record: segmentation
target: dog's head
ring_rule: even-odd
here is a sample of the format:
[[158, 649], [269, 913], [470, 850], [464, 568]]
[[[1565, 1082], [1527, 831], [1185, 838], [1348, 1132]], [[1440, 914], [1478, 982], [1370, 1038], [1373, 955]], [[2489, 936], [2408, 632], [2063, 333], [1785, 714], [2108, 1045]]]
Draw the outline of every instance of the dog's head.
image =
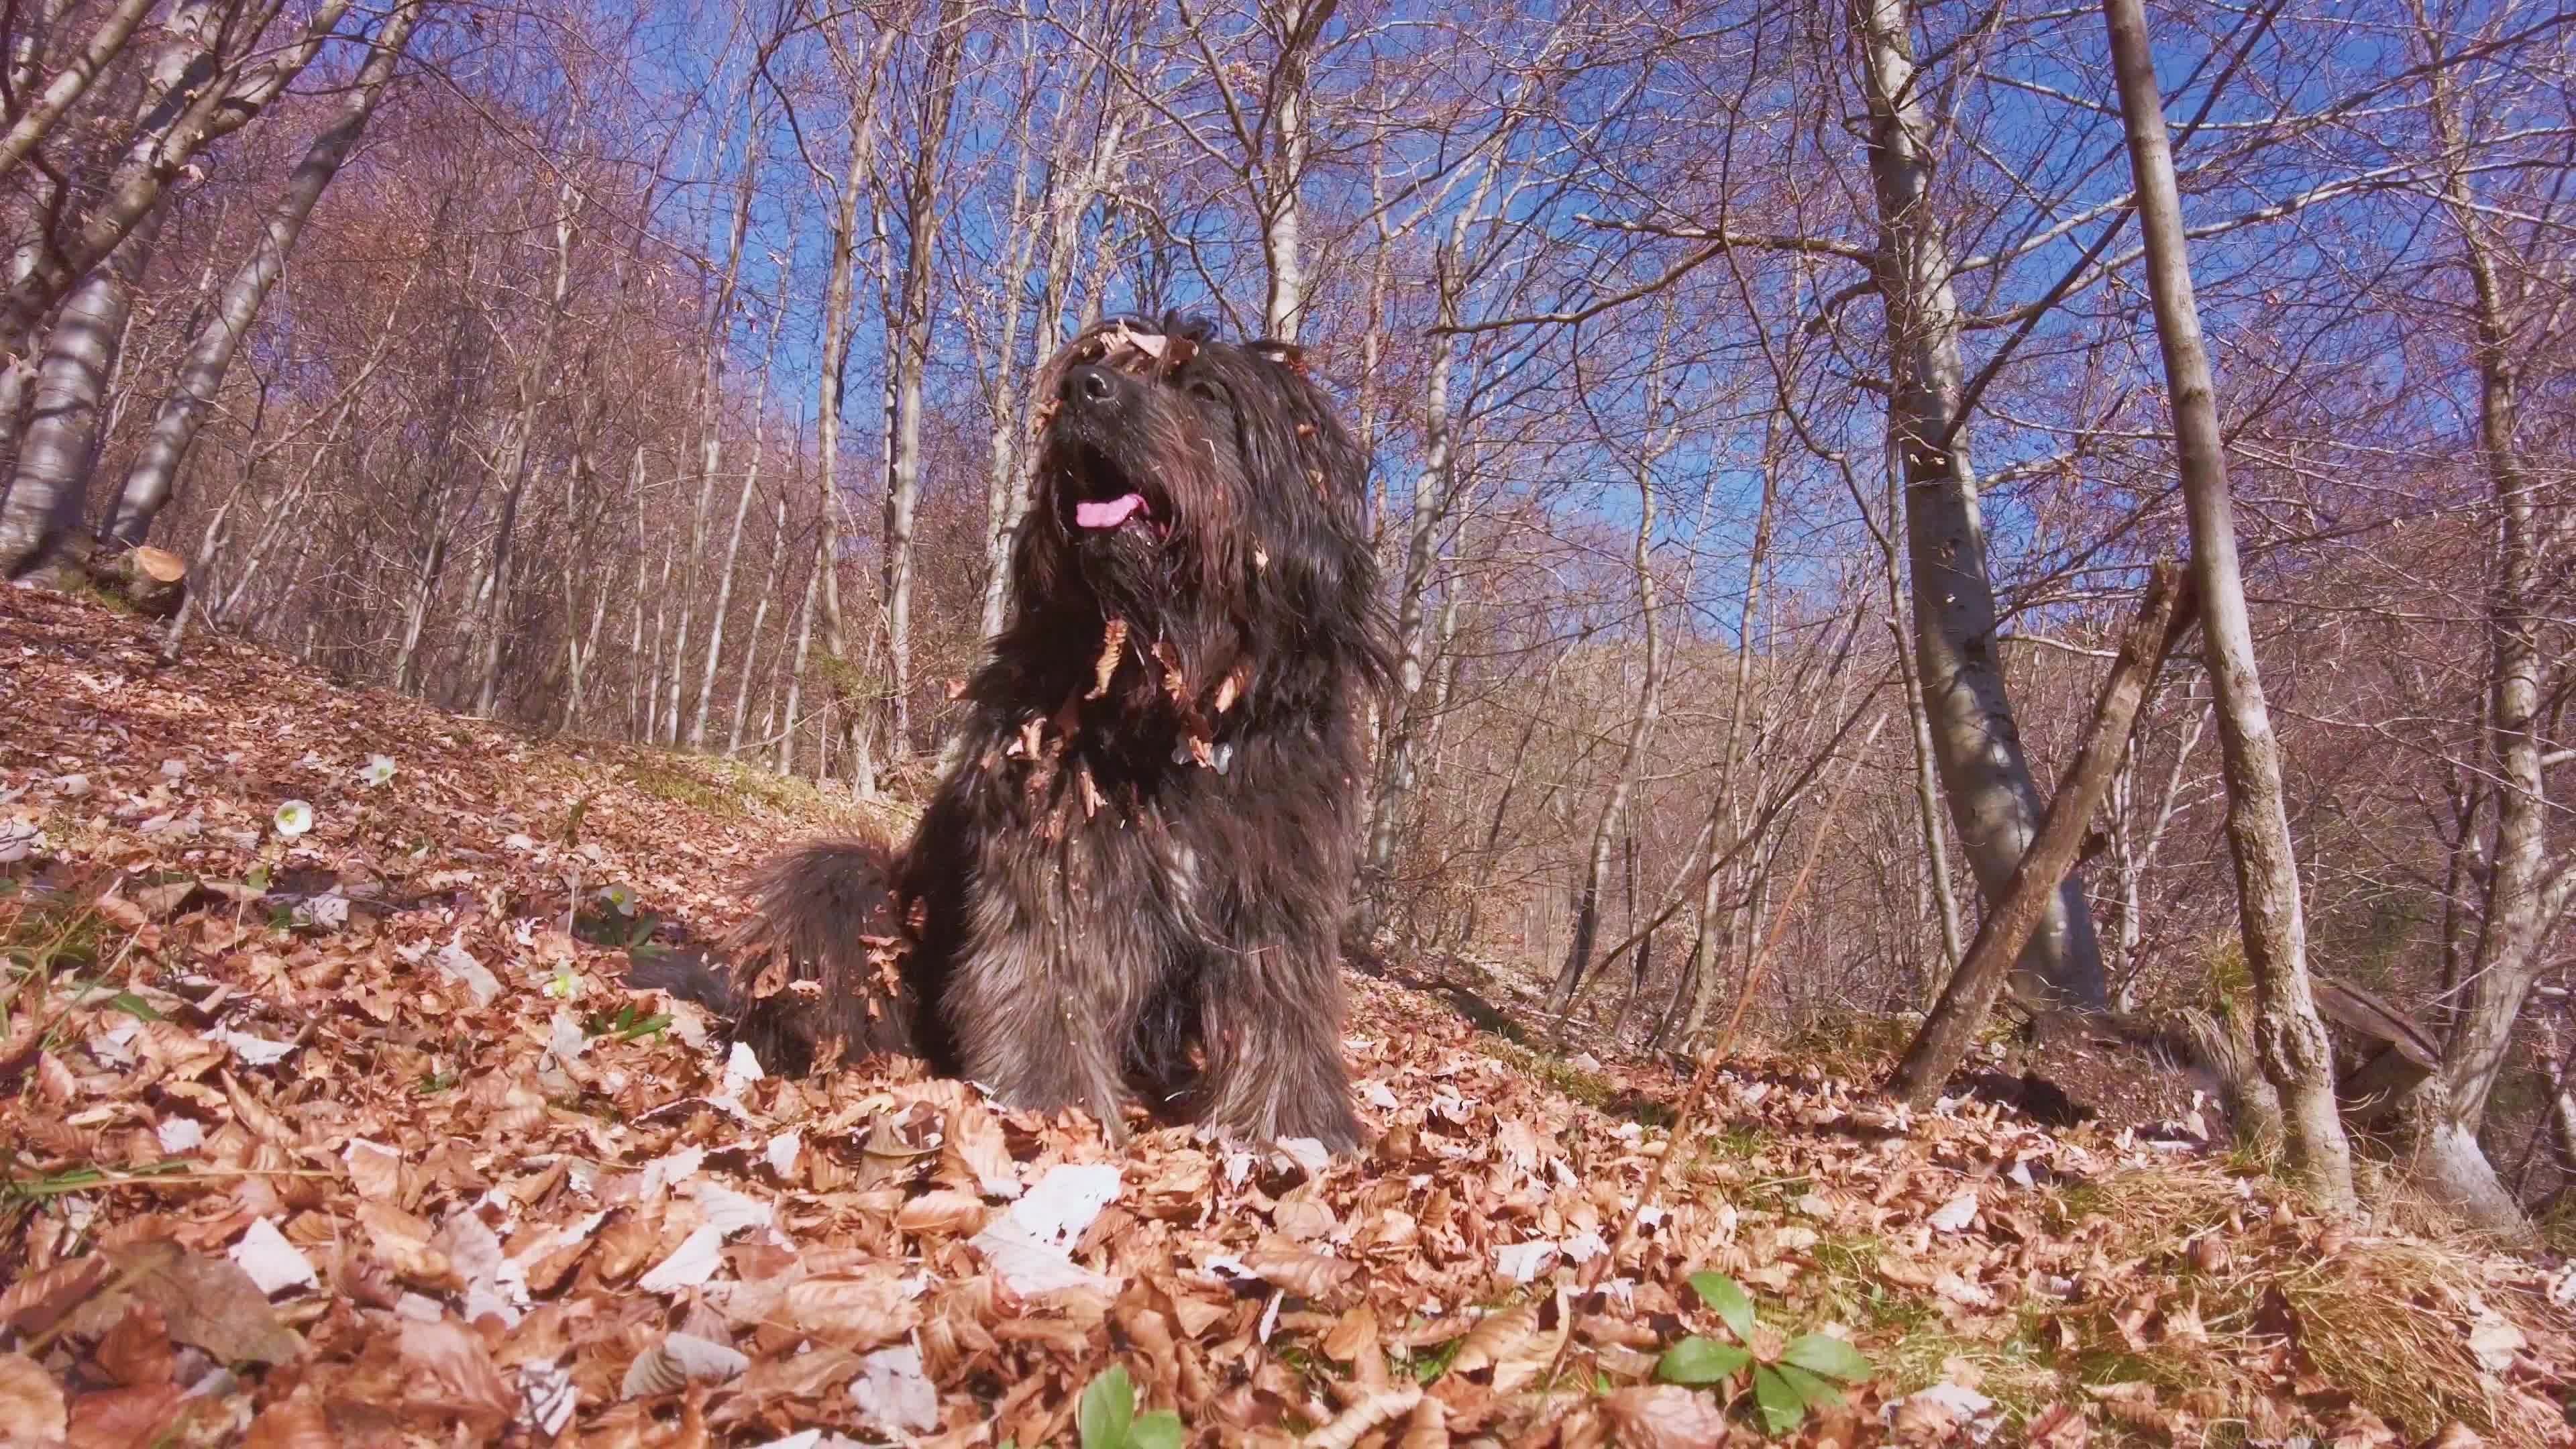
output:
[[1047, 364], [1029, 514], [1017, 547], [1014, 583], [1018, 610], [1111, 620], [1219, 670], [1231, 666], [1214, 655], [1322, 651], [1331, 663], [1375, 680], [1385, 673], [1375, 562], [1364, 529], [1366, 462], [1292, 346], [1215, 341], [1204, 323], [1173, 317], [1157, 322], [1120, 318], [1087, 328]]

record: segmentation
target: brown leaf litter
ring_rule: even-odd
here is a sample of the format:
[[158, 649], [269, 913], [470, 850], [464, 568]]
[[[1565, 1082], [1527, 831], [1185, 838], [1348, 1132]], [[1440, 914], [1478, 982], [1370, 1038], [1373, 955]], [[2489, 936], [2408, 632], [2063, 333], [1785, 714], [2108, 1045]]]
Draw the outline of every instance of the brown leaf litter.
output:
[[1424, 993], [1357, 976], [1348, 1051], [1372, 1145], [1359, 1161], [1236, 1148], [1149, 1123], [1120, 1151], [1087, 1118], [1001, 1110], [974, 1088], [895, 1065], [785, 1081], [713, 1037], [696, 1008], [629, 984], [630, 969], [714, 937], [742, 914], [742, 872], [783, 837], [855, 822], [812, 790], [701, 760], [586, 742], [542, 743], [385, 693], [335, 687], [260, 651], [201, 637], [185, 664], [156, 670], [140, 622], [37, 590], [0, 590], [0, 932], [11, 966], [0, 1023], [0, 1440], [33, 1444], [1070, 1444], [1082, 1389], [1114, 1364], [1202, 1445], [1681, 1445], [1762, 1442], [1744, 1377], [1711, 1390], [1656, 1382], [1657, 1358], [1686, 1333], [1732, 1341], [1686, 1279], [1716, 1269], [1753, 1293], [1761, 1353], [1811, 1331], [1850, 1339], [1875, 1373], [1786, 1439], [1803, 1443], [2565, 1443], [2573, 1279], [2526, 1261], [2320, 1220], [2267, 1182], [2094, 1125], [2055, 1135], [1988, 1103], [1907, 1114], [1800, 1059], [1749, 1049], [1715, 1079], [1699, 1140], [1671, 1164], [1631, 1256], [1600, 1264], [1660, 1159], [1680, 1082], [1661, 1066], [1532, 1060]]

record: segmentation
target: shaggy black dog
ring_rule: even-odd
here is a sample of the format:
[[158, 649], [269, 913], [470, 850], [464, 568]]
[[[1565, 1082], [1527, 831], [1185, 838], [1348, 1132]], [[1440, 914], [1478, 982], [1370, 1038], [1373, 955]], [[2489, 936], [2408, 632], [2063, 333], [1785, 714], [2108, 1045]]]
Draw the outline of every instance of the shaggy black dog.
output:
[[1049, 363], [1030, 505], [1010, 560], [1011, 619], [963, 696], [969, 708], [947, 770], [909, 843], [890, 859], [869, 846], [827, 841], [796, 849], [764, 870], [754, 918], [733, 938], [741, 1036], [790, 1071], [875, 1051], [902, 1052], [987, 1086], [1014, 1108], [1087, 1108], [1117, 1137], [1128, 1101], [1247, 1140], [1314, 1137], [1336, 1152], [1359, 1145], [1343, 1056], [1339, 930], [1351, 881], [1360, 749], [1355, 703], [1388, 677], [1386, 631], [1363, 520], [1364, 460], [1291, 347], [1216, 343], [1197, 323], [1123, 319], [1088, 329]]

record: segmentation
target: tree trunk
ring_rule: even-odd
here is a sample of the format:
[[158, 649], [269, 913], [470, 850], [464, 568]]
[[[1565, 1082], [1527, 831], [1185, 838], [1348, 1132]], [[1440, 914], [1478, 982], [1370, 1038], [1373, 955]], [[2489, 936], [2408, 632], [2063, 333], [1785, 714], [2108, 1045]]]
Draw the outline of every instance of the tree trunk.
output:
[[[1892, 443], [1903, 460], [1917, 668], [1951, 819], [1990, 907], [2001, 896], [2035, 832], [2042, 808], [2007, 696], [1995, 643], [1996, 608], [1985, 556], [1986, 543], [1960, 406], [1964, 384], [1959, 316], [1943, 228], [1932, 206], [1931, 126], [1911, 49], [1912, 0], [1852, 0], [1865, 58], [1870, 163], [1882, 235], [1873, 266], [1886, 319], [1892, 380], [1888, 417]], [[2015, 970], [2017, 987], [2035, 1000], [2099, 1008], [2105, 998], [2098, 944], [2080, 880], [2070, 877], [2047, 910]]]
[[162, 213], [155, 211], [110, 263], [91, 273], [65, 302], [52, 331], [36, 378], [34, 406], [0, 517], [0, 571], [17, 578], [73, 561], [73, 554], [86, 552], [79, 528], [98, 445], [101, 410], [128, 319], [134, 284], [146, 266]]
[[[854, 667], [838, 583], [839, 525], [838, 472], [857, 245], [857, 209], [872, 172], [877, 141], [874, 114], [876, 89], [901, 30], [890, 23], [882, 26], [863, 64], [855, 64], [835, 46], [843, 81], [851, 89], [848, 128], [849, 153], [834, 207], [819, 377], [817, 490], [820, 513], [816, 555], [827, 657], [846, 667]], [[853, 791], [863, 798], [873, 798], [877, 790], [872, 763], [861, 754], [853, 759]], [[800, 639], [797, 679], [802, 680], [806, 642]], [[792, 709], [785, 726], [792, 732], [795, 724]]]
[[773, 543], [753, 619], [745, 635], [745, 654], [732, 709], [725, 754], [730, 759], [740, 752], [746, 722], [748, 698], [754, 675], [762, 627], [775, 599], [785, 560], [786, 532], [786, 499], [783, 487], [773, 501]]
[[957, 77], [965, 36], [964, 0], [941, 0], [922, 78], [924, 89], [904, 196], [906, 243], [899, 332], [895, 355], [895, 425], [885, 497], [882, 578], [888, 645], [888, 689], [880, 725], [887, 767], [899, 768], [912, 742], [910, 717], [914, 527], [922, 478], [922, 426], [925, 380], [933, 320], [933, 284], [940, 166], [957, 90]]
[[[1907, 602], [1901, 555], [1895, 540], [1905, 514], [1902, 460], [1888, 458], [1888, 519], [1883, 561], [1891, 627], [1899, 632], [1895, 642], [1896, 661], [1907, 714], [1915, 767], [1913, 784], [1914, 812], [1923, 849], [1928, 888], [1942, 951], [1940, 979], [1956, 969], [1964, 953], [1964, 931], [1942, 823], [1943, 806], [1931, 718], [1902, 623]], [[1926, 973], [1926, 1006], [1937, 991], [1932, 973]]]
[[1751, 637], [1758, 618], [1769, 553], [1778, 487], [1778, 453], [1775, 436], [1767, 440], [1762, 463], [1762, 486], [1746, 573], [1746, 590], [1738, 619], [1731, 701], [1719, 774], [1712, 789], [1706, 832], [1712, 854], [1694, 924], [1693, 947], [1683, 975], [1695, 985], [1680, 1039], [1689, 1042], [1704, 1022], [1718, 978], [1732, 949], [1732, 920], [1721, 920], [1723, 893], [1728, 873], [1715, 854], [1724, 838], [1740, 831], [1720, 829], [1741, 816], [1737, 778], [1742, 765], [1747, 715], [1750, 708], [1754, 648]]
[[[729, 536], [710, 624], [705, 663], [698, 691], [698, 700], [688, 737], [692, 750], [704, 750], [710, 699], [715, 691], [746, 515], [763, 470], [767, 432], [766, 398], [779, 334], [786, 316], [789, 269], [781, 268], [779, 289], [753, 400], [754, 438]], [[728, 756], [739, 743], [743, 700], [747, 695], [749, 672], [747, 657], [742, 690], [738, 690]], [[757, 649], [759, 629], [769, 606], [769, 594], [765, 591], [745, 639], [746, 649]], [[778, 503], [781, 531], [784, 523], [784, 495]], [[769, 583], [775, 588], [775, 561]]]
[[[1047, 192], [1047, 252], [1043, 283], [1032, 339], [1032, 354], [1042, 362], [1056, 350], [1064, 334], [1063, 317], [1082, 220], [1107, 185], [1118, 163], [1132, 118], [1124, 89], [1111, 86], [1112, 99], [1082, 173], [1068, 186], [1051, 173]], [[986, 580], [981, 620], [983, 637], [990, 639], [1004, 627], [1010, 550], [1030, 499], [1018, 456], [1020, 441], [1028, 436], [1033, 412], [1045, 400], [1028, 391], [1005, 413], [998, 402], [1007, 392], [997, 383], [997, 402], [988, 479]], [[1017, 335], [1005, 330], [1006, 353]], [[1087, 302], [1096, 306], [1097, 288], [1091, 289]], [[1016, 324], [1016, 307], [1007, 325]]]
[[[1041, 196], [1031, 198], [1031, 170], [1036, 164], [1039, 111], [1033, 104], [1022, 119], [1013, 182], [1009, 229], [1012, 245], [991, 298], [1001, 314], [988, 403], [989, 423], [985, 510], [985, 568], [980, 619], [982, 640], [991, 641], [1005, 624], [1009, 557], [1023, 511], [1027, 487], [1019, 472], [1019, 441], [1027, 422], [1019, 366], [1020, 333], [1028, 311], [1020, 292], [1032, 268], [1042, 230], [1041, 215], [1052, 218], [1072, 128], [1058, 124]], [[1034, 376], [1043, 366], [1047, 351], [1041, 348], [1029, 372]], [[1087, 88], [1088, 78], [1070, 89], [1077, 95]], [[1034, 74], [1024, 75], [1023, 85], [1034, 88]]]
[[1392, 701], [1379, 745], [1376, 776], [1371, 793], [1359, 902], [1361, 936], [1373, 934], [1389, 905], [1389, 879], [1408, 801], [1417, 787], [1416, 752], [1428, 724], [1423, 696], [1434, 641], [1429, 597], [1437, 579], [1441, 543], [1459, 487], [1455, 457], [1459, 419], [1453, 416], [1450, 399], [1458, 341], [1437, 329], [1455, 325], [1466, 284], [1462, 255], [1470, 226], [1495, 182], [1498, 168], [1488, 163], [1433, 256], [1436, 314], [1432, 362], [1423, 402], [1425, 442], [1412, 502], [1406, 558], [1398, 593], [1396, 623], [1398, 656]]
[[2204, 651], [2212, 682], [2228, 802], [2227, 826], [2239, 892], [2242, 938], [2256, 993], [2255, 1038], [2263, 1068], [2282, 1098], [2288, 1164], [2331, 1211], [2350, 1210], [2355, 1202], [2349, 1149], [2334, 1096], [2330, 1046], [2308, 980], [2300, 886], [2282, 791], [2279, 749], [2268, 719], [2237, 555], [2224, 447], [2214, 401], [2214, 384], [2201, 334], [2168, 138], [2141, 0], [2103, 0], [2123, 110], [2148, 270], [2173, 414], [2178, 463], [2190, 526], [2193, 580], [2205, 618]]
[[2192, 620], [2192, 604], [2170, 565], [2157, 565], [2142, 604], [2103, 682], [2089, 729], [2055, 794], [2041, 828], [2007, 888], [1984, 919], [1963, 958], [1889, 1080], [1888, 1093], [1919, 1107], [1928, 1106], [1959, 1065], [2005, 984], [2006, 975], [2080, 851], [2088, 827], [2127, 748], [2135, 718], [2170, 649]]
[[91, 560], [89, 570], [92, 581], [118, 595], [147, 616], [167, 619], [177, 613], [186, 592], [187, 562], [175, 553], [145, 545], [99, 555]]
[[818, 549], [817, 567], [809, 572], [803, 599], [799, 607], [794, 649], [788, 672], [785, 695], [778, 724], [778, 742], [775, 768], [781, 775], [792, 775], [794, 770], [795, 740], [802, 682], [807, 668], [814, 632], [814, 618], [819, 584], [827, 566]]
[[1302, 185], [1313, 140], [1308, 112], [1311, 63], [1323, 28], [1337, 8], [1337, 0], [1288, 0], [1278, 10], [1278, 51], [1270, 81], [1275, 102], [1261, 136], [1265, 149], [1258, 162], [1263, 174], [1262, 241], [1267, 274], [1264, 317], [1266, 336], [1281, 342], [1295, 343], [1308, 306], [1311, 283], [1305, 263], [1302, 229]]
[[[207, 0], [179, 0], [156, 27], [162, 39], [147, 64], [135, 119], [99, 195], [72, 232], [34, 250], [31, 264], [0, 293], [0, 351], [22, 357], [42, 318], [126, 241], [158, 208], [168, 184], [205, 147], [249, 122], [304, 69], [345, 16], [349, 0], [321, 0], [291, 40], [279, 45], [236, 31], [230, 11]], [[27, 560], [12, 551], [14, 541], [0, 534], [0, 575], [15, 574]], [[221, 56], [220, 45], [245, 42], [256, 59]], [[9, 452], [15, 436], [0, 435], [0, 454]], [[11, 420], [0, 416], [0, 434], [12, 430]]]
[[2461, 264], [2471, 284], [2483, 462], [2498, 528], [2485, 613], [2489, 646], [2486, 739], [2492, 761], [2493, 822], [2482, 913], [2439, 1075], [2417, 1086], [2396, 1115], [2413, 1174], [2429, 1192], [2483, 1227], [2519, 1234], [2529, 1231], [2528, 1218], [2477, 1142], [2493, 1086], [2511, 1047], [2516, 1021], [2547, 960], [2543, 948], [2557, 913], [2548, 854], [2548, 803], [2544, 775], [2540, 493], [2520, 449], [2520, 368], [2513, 344], [2513, 317], [2494, 237], [2463, 167], [2465, 141], [2447, 70], [2434, 67], [2430, 107], [2437, 135], [2452, 163], [2442, 193], [2444, 211], [2461, 239]]
[[426, 0], [403, 0], [387, 19], [338, 119], [311, 142], [254, 242], [251, 254], [227, 281], [212, 316], [193, 338], [173, 389], [161, 405], [128, 474], [104, 536], [128, 546], [142, 542], [159, 511], [168, 501], [204, 416], [218, 394], [235, 352], [280, 276], [313, 208], [352, 152], [397, 67]]

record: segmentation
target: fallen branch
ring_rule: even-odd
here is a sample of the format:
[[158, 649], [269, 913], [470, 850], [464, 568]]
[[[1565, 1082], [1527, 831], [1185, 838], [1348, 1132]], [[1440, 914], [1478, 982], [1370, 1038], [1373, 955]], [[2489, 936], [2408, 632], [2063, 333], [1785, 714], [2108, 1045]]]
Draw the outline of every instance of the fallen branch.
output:
[[2127, 748], [2133, 722], [2169, 651], [2196, 618], [2195, 600], [2174, 565], [2160, 562], [2154, 569], [2141, 606], [2104, 681], [2087, 736], [2050, 803], [2039, 830], [1934, 1007], [1885, 1086], [1889, 1094], [1918, 1107], [1928, 1105], [1963, 1059], [1974, 1035], [2002, 991], [2012, 962], [2019, 956], [2082, 847], [2086, 830]]

